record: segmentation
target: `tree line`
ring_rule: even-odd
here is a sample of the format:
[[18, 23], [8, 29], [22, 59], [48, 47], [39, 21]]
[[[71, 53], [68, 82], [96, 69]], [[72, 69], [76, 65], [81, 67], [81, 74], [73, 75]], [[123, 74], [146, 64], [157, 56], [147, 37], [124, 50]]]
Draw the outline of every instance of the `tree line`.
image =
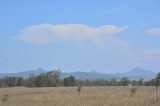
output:
[[[78, 85], [85, 86], [126, 86], [130, 85], [135, 86], [157, 86], [157, 81], [159, 84], [160, 77], [160, 73], [158, 74], [156, 78], [148, 81], [144, 81], [143, 79], [137, 80], [130, 80], [126, 77], [121, 78], [120, 80], [115, 80], [117, 79], [113, 78], [109, 80], [104, 79], [88, 80], [83, 80], [77, 79], [73, 76], [70, 76], [63, 79], [60, 78], [61, 72], [61, 71], [59, 68], [58, 70], [50, 71], [51, 72], [42, 73], [39, 75], [35, 76], [34, 74], [30, 74], [28, 78], [25, 79], [21, 77], [11, 76], [13, 77], [5, 77], [0, 79], [0, 87], [14, 87], [18, 86], [33, 87], [49, 87], [66, 86], [80, 86]], [[158, 77], [158, 81], [157, 79]]]

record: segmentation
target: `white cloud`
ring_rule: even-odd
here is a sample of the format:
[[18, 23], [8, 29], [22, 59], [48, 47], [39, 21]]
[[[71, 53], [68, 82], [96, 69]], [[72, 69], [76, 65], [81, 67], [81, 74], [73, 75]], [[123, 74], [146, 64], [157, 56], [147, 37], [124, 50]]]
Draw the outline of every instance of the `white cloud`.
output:
[[26, 28], [17, 36], [17, 39], [28, 42], [38, 44], [42, 44], [49, 43], [61, 40], [66, 40], [70, 39], [77, 40], [90, 40], [94, 42], [96, 42], [97, 39], [101, 39], [107, 37], [111, 37], [127, 29], [127, 27], [126, 26], [118, 27], [120, 26], [110, 25], [104, 25], [100, 27], [92, 27], [82, 24], [56, 24], [58, 25], [50, 24], [41, 24], [39, 25], [33, 25]]
[[[105, 25], [98, 27], [91, 27], [86, 25], [80, 24], [60, 24], [56, 25], [52, 24], [39, 24], [41, 25], [36, 25], [30, 26], [24, 29], [17, 37], [17, 39], [31, 43], [38, 44], [42, 44], [49, 43], [66, 40], [71, 40], [78, 41], [89, 40], [97, 44], [99, 41], [101, 45], [99, 50], [95, 50], [100, 51], [95, 55], [92, 56], [94, 62], [94, 57], [99, 57], [98, 62], [99, 63], [103, 65], [101, 66], [107, 66], [108, 70], [113, 69], [111, 70], [118, 71], [119, 69], [128, 70], [137, 66], [144, 68], [153, 69], [151, 70], [159, 69], [160, 53], [160, 48], [140, 49], [133, 49], [129, 42], [119, 38], [117, 35], [121, 32], [125, 31], [128, 28], [125, 26]], [[152, 29], [149, 29], [147, 33], [154, 35], [158, 33], [159, 32]], [[92, 52], [96, 52], [94, 51], [87, 51], [87, 54], [92, 54]], [[104, 57], [102, 57], [97, 54], [99, 53]], [[116, 67], [112, 67], [113, 63]], [[85, 61], [88, 61], [88, 57], [87, 60]]]
[[158, 36], [159, 35], [160, 37], [160, 27], [158, 28], [153, 28], [146, 31], [147, 34], [152, 35], [157, 35]]

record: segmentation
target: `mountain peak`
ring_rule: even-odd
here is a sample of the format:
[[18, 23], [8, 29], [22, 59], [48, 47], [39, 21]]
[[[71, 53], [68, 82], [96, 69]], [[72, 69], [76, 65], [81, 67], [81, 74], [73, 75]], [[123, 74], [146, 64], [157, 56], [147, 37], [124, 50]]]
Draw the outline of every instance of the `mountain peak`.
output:
[[123, 75], [127, 77], [133, 78], [134, 79], [138, 79], [142, 78], [147, 80], [150, 79], [154, 78], [156, 75], [155, 73], [149, 70], [141, 68], [142, 67], [136, 67], [134, 68], [128, 72], [127, 72], [124, 74]]
[[[147, 80], [155, 78], [156, 74], [153, 72], [149, 70], [144, 69], [139, 67], [136, 67], [131, 70], [127, 72], [121, 73], [109, 74], [111, 73], [99, 73], [98, 71], [94, 70], [92, 70], [89, 72], [78, 71], [74, 72], [66, 73], [62, 72], [61, 78], [67, 77], [71, 75], [75, 76], [75, 78], [80, 79], [93, 79], [91, 80], [96, 79], [109, 79], [114, 78], [119, 79], [123, 77], [128, 77], [128, 78], [133, 80], [137, 80], [141, 78], [144, 78], [142, 79]], [[4, 77], [5, 76], [18, 76], [26, 78], [30, 75], [29, 74], [35, 73], [33, 74], [38, 75], [39, 75], [39, 74], [47, 72], [47, 71], [41, 68], [36, 68], [38, 69], [32, 70], [16, 73], [0, 73], [0, 78]]]
[[144, 74], [149, 73], [153, 73], [151, 74], [155, 73], [149, 70], [145, 69], [144, 69], [140, 67], [136, 67], [134, 68], [127, 73], [140, 73], [138, 74], [143, 73]]
[[38, 68], [34, 71], [46, 71], [42, 68]]
[[140, 67], [136, 67], [131, 70], [145, 70]]

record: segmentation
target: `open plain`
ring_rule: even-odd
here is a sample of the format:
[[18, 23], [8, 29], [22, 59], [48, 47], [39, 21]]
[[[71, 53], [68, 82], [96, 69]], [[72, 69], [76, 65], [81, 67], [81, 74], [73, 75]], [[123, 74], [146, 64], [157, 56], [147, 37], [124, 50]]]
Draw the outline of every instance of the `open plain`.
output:
[[[80, 94], [77, 91], [77, 87], [54, 87], [34, 88], [19, 87], [7, 88], [0, 88], [0, 106], [160, 106], [160, 101], [158, 103], [156, 100], [156, 96], [155, 87], [138, 87], [138, 88], [135, 94], [131, 96], [130, 91], [131, 88], [127, 86], [125, 87], [120, 87], [116, 86], [118, 87], [82, 87]], [[160, 99], [160, 94], [159, 96], [158, 94], [159, 98]]]

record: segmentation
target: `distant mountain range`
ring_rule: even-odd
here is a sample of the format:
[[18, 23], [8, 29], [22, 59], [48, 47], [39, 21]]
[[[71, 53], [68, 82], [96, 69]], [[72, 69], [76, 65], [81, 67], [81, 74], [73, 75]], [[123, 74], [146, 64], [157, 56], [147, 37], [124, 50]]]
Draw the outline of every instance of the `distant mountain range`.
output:
[[22, 72], [12, 73], [0, 73], [0, 78], [7, 76], [16, 76], [25, 78], [29, 77], [30, 74], [39, 75], [39, 74], [47, 72], [47, 71], [41, 68], [37, 68], [39, 69], [26, 71]]
[[[127, 72], [121, 73], [109, 74], [111, 73], [100, 73], [96, 71], [84, 72], [79, 71], [75, 72], [69, 72], [71, 73], [67, 72], [69, 73], [63, 72], [61, 73], [61, 77], [62, 79], [68, 76], [73, 76], [77, 79], [83, 79], [83, 80], [87, 79], [91, 80], [100, 79], [107, 79], [116, 78], [118, 80], [122, 78], [122, 77], [126, 77], [132, 80], [137, 80], [143, 78], [145, 80], [149, 80], [155, 78], [156, 75], [157, 74], [151, 71], [147, 70], [137, 67]], [[26, 78], [31, 74], [38, 75], [41, 73], [43, 73], [47, 72], [47, 71], [41, 68], [39, 68], [35, 70], [23, 71], [25, 72], [11, 73], [0, 73], [0, 78], [7, 76], [17, 76], [21, 77]]]

